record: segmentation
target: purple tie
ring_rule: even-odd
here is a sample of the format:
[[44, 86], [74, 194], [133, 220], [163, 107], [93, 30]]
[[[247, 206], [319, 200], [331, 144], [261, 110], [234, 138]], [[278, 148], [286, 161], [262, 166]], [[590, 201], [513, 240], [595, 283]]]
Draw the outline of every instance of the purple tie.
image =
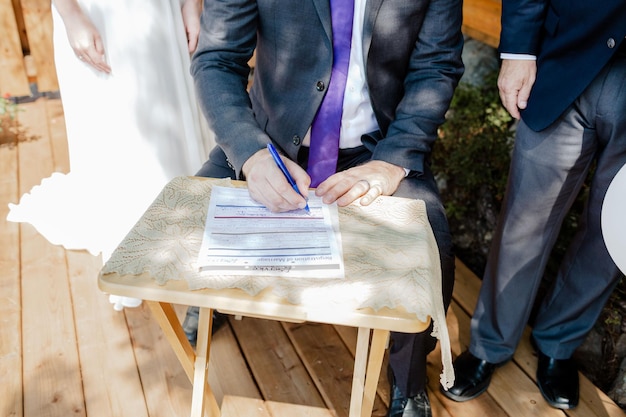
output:
[[344, 92], [346, 83], [350, 56], [354, 5], [353, 0], [330, 0], [333, 41], [333, 65], [328, 89], [311, 127], [311, 133], [310, 150], [308, 164], [308, 172], [311, 177], [311, 187], [316, 187], [336, 171]]

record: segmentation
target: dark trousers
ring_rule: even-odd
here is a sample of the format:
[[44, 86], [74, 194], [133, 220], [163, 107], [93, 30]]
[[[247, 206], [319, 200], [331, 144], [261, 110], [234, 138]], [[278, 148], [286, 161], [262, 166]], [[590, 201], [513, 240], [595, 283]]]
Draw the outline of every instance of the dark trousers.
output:
[[614, 58], [576, 101], [556, 122], [543, 131], [534, 132], [521, 122], [518, 128], [503, 208], [492, 246], [477, 305], [471, 323], [471, 339], [470, 350], [475, 356], [493, 363], [504, 361], [512, 357], [527, 322], [552, 248], [556, 240], [564, 218], [572, 205], [594, 161], [595, 169], [591, 182], [589, 195], [577, 233], [568, 248], [555, 281], [539, 308], [533, 328], [533, 339], [544, 354], [557, 359], [569, 358], [595, 323], [621, 275], [605, 247], [601, 229], [601, 215], [602, 203], [610, 182], [626, 161], [626, 56]]
[[[420, 177], [411, 176], [404, 179], [394, 195], [407, 198], [420, 199], [425, 202], [428, 217], [439, 249], [441, 262], [444, 307], [446, 311], [451, 300], [454, 280], [454, 257], [452, 249], [452, 242], [446, 216], [432, 172], [427, 166], [426, 172]], [[436, 339], [431, 336], [432, 328], [418, 334], [392, 333], [391, 337], [392, 341], [390, 352], [390, 365], [393, 371], [396, 384], [405, 396], [413, 396], [426, 388], [426, 356], [435, 348]], [[235, 174], [232, 168], [227, 163], [226, 157], [221, 148], [217, 147], [211, 153], [209, 159], [203, 166], [196, 175], [205, 177], [224, 178], [229, 177], [233, 180]], [[341, 171], [365, 162], [371, 158], [371, 154], [364, 146], [340, 151], [337, 171]], [[297, 162], [306, 170], [308, 155], [308, 148], [302, 147]]]

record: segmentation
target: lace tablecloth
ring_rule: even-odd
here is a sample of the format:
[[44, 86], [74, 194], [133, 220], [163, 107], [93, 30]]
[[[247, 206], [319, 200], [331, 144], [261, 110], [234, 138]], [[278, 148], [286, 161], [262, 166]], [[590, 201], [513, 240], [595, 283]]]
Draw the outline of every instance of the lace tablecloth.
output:
[[445, 319], [441, 287], [441, 273], [438, 249], [428, 221], [424, 201], [390, 197], [380, 197], [367, 207], [357, 203], [339, 209], [339, 219], [345, 266], [346, 279], [317, 279], [252, 276], [203, 275], [197, 266], [198, 253], [202, 240], [212, 186], [242, 186], [227, 179], [218, 180], [194, 177], [177, 177], [167, 185], [115, 251], [102, 269], [102, 274], [138, 275], [148, 272], [160, 285], [170, 280], [186, 280], [190, 289], [210, 288], [214, 289], [240, 288], [253, 296], [267, 288], [292, 303], [337, 309], [356, 309], [369, 307], [373, 309], [402, 307], [422, 321], [432, 318], [434, 328], [433, 335], [440, 340], [443, 366], [441, 381], [444, 386], [450, 386], [454, 380], [448, 332]]

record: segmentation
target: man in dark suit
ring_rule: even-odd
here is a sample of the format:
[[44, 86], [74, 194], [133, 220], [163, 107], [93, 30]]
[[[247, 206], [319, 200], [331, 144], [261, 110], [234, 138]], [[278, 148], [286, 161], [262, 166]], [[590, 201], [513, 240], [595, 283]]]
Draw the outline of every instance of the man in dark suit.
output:
[[578, 405], [579, 389], [577, 368], [571, 357], [599, 316], [620, 275], [605, 246], [601, 232], [601, 207], [609, 183], [626, 161], [626, 5], [623, 0], [605, 0], [601, 5], [585, 0], [503, 0], [500, 52], [503, 59], [498, 83], [503, 104], [515, 118], [520, 118], [503, 209], [494, 238], [477, 305], [471, 323], [471, 344], [454, 362], [456, 382], [446, 395], [457, 401], [472, 399], [486, 390], [494, 370], [512, 357], [527, 322], [549, 256], [564, 218], [576, 197], [591, 167], [595, 166], [585, 209], [576, 235], [570, 244], [555, 281], [543, 300], [533, 324], [532, 339], [538, 354], [537, 383], [546, 401], [553, 407], [565, 409]]
[[[440, 252], [444, 284], [442, 289], [446, 306], [450, 300], [454, 277], [452, 246], [445, 214], [429, 164], [431, 148], [463, 69], [461, 54], [463, 41], [461, 32], [462, 8], [460, 0], [356, 0], [348, 25], [352, 27], [350, 56], [343, 108], [335, 174], [311, 183], [309, 153], [313, 152], [311, 126], [330, 85], [334, 57], [331, 9], [346, 0], [259, 0], [205, 1], [199, 45], [192, 61], [192, 71], [202, 108], [216, 137], [217, 146], [197, 175], [245, 179], [252, 197], [276, 212], [304, 208], [305, 199], [292, 189], [266, 149], [270, 141], [277, 147], [300, 190], [306, 190], [312, 185], [325, 202], [345, 206], [360, 198], [361, 204], [368, 204], [382, 194], [424, 199]], [[395, 381], [390, 415], [396, 417], [430, 416], [430, 407], [426, 393], [426, 355], [434, 348], [435, 342], [428, 331], [417, 335], [392, 334], [391, 361]], [[246, 89], [249, 72], [248, 61], [256, 49], [256, 60], [253, 83], [249, 95]]]

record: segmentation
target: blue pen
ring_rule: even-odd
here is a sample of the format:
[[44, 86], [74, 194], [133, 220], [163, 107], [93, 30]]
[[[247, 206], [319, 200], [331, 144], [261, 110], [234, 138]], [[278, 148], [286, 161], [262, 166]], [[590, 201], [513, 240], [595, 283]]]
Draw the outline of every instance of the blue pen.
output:
[[[269, 151], [277, 165], [283, 173], [286, 178], [295, 191], [299, 194], [301, 194], [294, 180], [287, 169], [277, 151], [272, 143], [268, 143], [267, 147]], [[310, 209], [307, 203], [304, 209], [310, 213]]]

